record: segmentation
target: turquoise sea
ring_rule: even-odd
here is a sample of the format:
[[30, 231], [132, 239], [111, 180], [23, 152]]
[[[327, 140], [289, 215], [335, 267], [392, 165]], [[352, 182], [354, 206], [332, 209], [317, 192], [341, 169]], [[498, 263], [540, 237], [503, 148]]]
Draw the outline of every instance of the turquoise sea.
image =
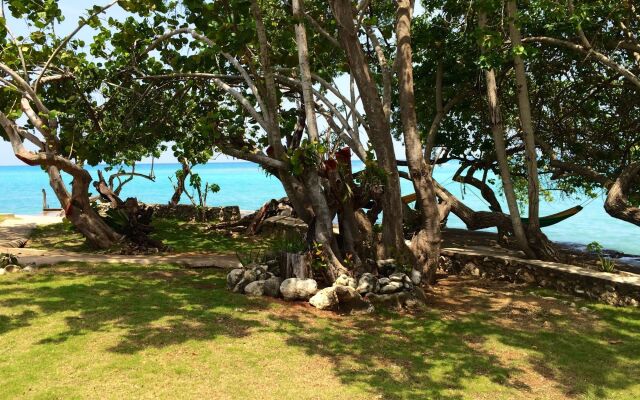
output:
[[[244, 210], [254, 210], [271, 198], [279, 198], [285, 195], [283, 190], [277, 179], [268, 176], [255, 164], [244, 162], [216, 162], [196, 167], [204, 182], [217, 183], [221, 189], [219, 193], [209, 196], [209, 205], [237, 205]], [[606, 248], [630, 254], [640, 254], [640, 229], [634, 225], [609, 217], [602, 207], [603, 199], [599, 198], [587, 204], [584, 210], [575, 216], [543, 230], [554, 241], [582, 246], [597, 240]], [[58, 207], [57, 200], [49, 187], [47, 174], [37, 167], [19, 166], [0, 166], [0, 213], [29, 214], [41, 214], [42, 202], [41, 190], [45, 188], [51, 207]], [[155, 164], [156, 182], [136, 178], [125, 187], [121, 197], [138, 197], [141, 201], [151, 203], [167, 203], [173, 191], [168, 177], [173, 175], [180, 166], [176, 164]], [[458, 165], [448, 164], [436, 169], [435, 178], [454, 194], [463, 198], [466, 204], [477, 210], [489, 209], [475, 190], [467, 187], [464, 196], [460, 185], [450, 180]], [[586, 199], [556, 199], [552, 202], [541, 206], [541, 215], [555, 213], [581, 203]], [[449, 227], [464, 228], [464, 224], [452, 214], [449, 220]], [[403, 181], [403, 193], [407, 194], [412, 192], [411, 182]], [[137, 172], [148, 173], [151, 166], [138, 164]], [[89, 168], [92, 175], [96, 176], [96, 168]], [[363, 164], [354, 162], [355, 170]], [[184, 195], [182, 202], [189, 202]]]

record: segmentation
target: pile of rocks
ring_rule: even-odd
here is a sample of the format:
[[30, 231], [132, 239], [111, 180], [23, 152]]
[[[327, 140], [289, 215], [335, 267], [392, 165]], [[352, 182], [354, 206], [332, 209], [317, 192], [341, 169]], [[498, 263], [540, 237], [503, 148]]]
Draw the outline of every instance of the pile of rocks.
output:
[[227, 277], [227, 286], [231, 291], [252, 296], [265, 296], [280, 297], [289, 301], [308, 301], [313, 306], [319, 309], [348, 313], [372, 312], [375, 306], [403, 308], [419, 308], [423, 306], [426, 300], [421, 288], [414, 285], [406, 274], [399, 272], [395, 272], [386, 277], [379, 278], [371, 273], [362, 274], [358, 279], [345, 275], [339, 276], [333, 285], [319, 290], [317, 282], [313, 279], [290, 278], [282, 280], [274, 274], [268, 265], [252, 265], [244, 268], [232, 270]]
[[28, 273], [32, 273], [36, 271], [36, 267], [30, 266], [21, 267], [18, 263], [17, 259], [14, 255], [8, 254], [0, 254], [0, 275], [4, 275], [10, 273], [16, 273], [21, 272]]
[[310, 304], [320, 309], [344, 312], [372, 311], [376, 305], [388, 308], [420, 308], [426, 301], [424, 293], [420, 287], [414, 285], [409, 277], [401, 272], [393, 272], [387, 277], [378, 277], [370, 273], [363, 273], [358, 280], [343, 274], [334, 282], [333, 286], [320, 290], [315, 296], [310, 299]]
[[267, 265], [250, 265], [244, 268], [233, 269], [227, 276], [227, 285], [228, 289], [236, 293], [243, 293], [248, 295], [259, 296], [265, 295], [274, 297], [278, 297], [280, 293], [281, 279], [269, 271]]
[[0, 269], [0, 275], [4, 275], [10, 273], [20, 273], [18, 272], [27, 273], [32, 273], [36, 272], [37, 268], [33, 266], [28, 266], [22, 267], [18, 265], [12, 264], [11, 264], [1, 268]]

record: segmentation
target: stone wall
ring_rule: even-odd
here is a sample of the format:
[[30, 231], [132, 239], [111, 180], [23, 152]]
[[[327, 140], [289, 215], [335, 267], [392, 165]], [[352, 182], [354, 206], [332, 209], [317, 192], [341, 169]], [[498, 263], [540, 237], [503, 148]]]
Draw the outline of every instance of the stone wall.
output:
[[[148, 204], [146, 205], [154, 209], [154, 217], [163, 218], [171, 218], [186, 221], [194, 220], [198, 215], [198, 210], [192, 205], [180, 204], [176, 206], [171, 206], [167, 204]], [[206, 207], [206, 214], [207, 220], [211, 222], [216, 221], [223, 222], [236, 221], [241, 218], [239, 206], [228, 206], [226, 207]]]
[[471, 275], [489, 279], [525, 283], [539, 286], [613, 305], [624, 306], [638, 306], [640, 302], [640, 276], [635, 276], [601, 272], [577, 266], [533, 260], [527, 260], [505, 255], [495, 255], [488, 252], [464, 249], [443, 249], [444, 269], [451, 274]]

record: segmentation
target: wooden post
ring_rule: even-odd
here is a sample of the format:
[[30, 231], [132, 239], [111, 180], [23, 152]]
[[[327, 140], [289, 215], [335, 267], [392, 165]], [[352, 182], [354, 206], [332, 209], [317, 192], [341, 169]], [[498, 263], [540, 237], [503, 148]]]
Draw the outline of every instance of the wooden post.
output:
[[43, 187], [42, 191], [43, 199], [43, 211], [47, 210], [49, 208], [47, 202], [47, 195], [45, 190]]

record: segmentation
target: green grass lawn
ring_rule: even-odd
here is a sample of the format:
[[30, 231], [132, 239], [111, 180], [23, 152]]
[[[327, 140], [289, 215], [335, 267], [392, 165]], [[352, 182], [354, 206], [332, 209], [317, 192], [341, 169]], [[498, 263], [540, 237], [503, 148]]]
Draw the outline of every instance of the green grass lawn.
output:
[[380, 313], [366, 316], [346, 317], [318, 311], [304, 304], [288, 304], [275, 300], [249, 298], [226, 291], [223, 271], [211, 270], [190, 271], [167, 265], [149, 267], [69, 264], [40, 270], [36, 275], [0, 275], [0, 398], [13, 399], [85, 398], [252, 399], [513, 399], [546, 398], [640, 399], [640, 310], [587, 304], [588, 313], [554, 299], [545, 299], [499, 283], [494, 285], [454, 280], [444, 281], [430, 296], [429, 311], [418, 314]]
[[[152, 222], [155, 229], [152, 235], [155, 239], [161, 240], [164, 244], [168, 245], [176, 252], [209, 252], [229, 254], [240, 252], [263, 250], [267, 249], [270, 241], [262, 237], [247, 237], [240, 235], [233, 237], [217, 232], [206, 230], [207, 224], [187, 222], [169, 219], [156, 219]], [[42, 249], [52, 249], [82, 252], [92, 252], [93, 250], [86, 245], [83, 236], [74, 230], [69, 223], [60, 223], [43, 226], [39, 226], [33, 231], [28, 247]]]

